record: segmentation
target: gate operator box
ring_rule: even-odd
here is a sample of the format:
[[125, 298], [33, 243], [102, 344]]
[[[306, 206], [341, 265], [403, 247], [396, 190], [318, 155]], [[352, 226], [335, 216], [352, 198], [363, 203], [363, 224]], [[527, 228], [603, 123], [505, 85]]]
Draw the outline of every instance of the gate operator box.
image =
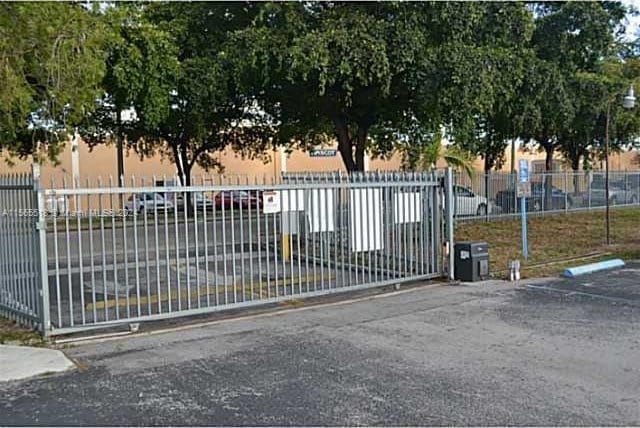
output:
[[466, 282], [471, 282], [489, 279], [489, 247], [487, 242], [477, 242], [465, 241], [456, 243], [454, 249], [455, 254], [454, 267], [455, 279]]

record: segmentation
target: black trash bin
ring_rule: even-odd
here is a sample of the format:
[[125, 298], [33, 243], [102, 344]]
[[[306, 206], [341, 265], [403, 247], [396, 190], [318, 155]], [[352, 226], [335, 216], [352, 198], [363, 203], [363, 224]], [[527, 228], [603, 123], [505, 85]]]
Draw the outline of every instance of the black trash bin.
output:
[[489, 279], [489, 247], [488, 243], [479, 241], [464, 241], [455, 243], [454, 252], [455, 278], [460, 281], [471, 282]]

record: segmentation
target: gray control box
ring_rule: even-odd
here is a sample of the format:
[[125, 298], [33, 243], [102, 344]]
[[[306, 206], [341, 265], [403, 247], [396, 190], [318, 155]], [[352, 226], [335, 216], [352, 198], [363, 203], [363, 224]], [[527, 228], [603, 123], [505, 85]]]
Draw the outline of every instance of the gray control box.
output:
[[488, 243], [479, 241], [465, 241], [461, 242], [457, 242], [454, 247], [454, 268], [455, 279], [466, 282], [471, 282], [489, 279], [489, 247]]

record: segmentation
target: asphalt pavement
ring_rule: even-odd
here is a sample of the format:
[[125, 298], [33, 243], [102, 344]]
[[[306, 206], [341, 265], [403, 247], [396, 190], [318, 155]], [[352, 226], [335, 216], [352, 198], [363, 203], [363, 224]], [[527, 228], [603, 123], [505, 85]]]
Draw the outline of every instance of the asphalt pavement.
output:
[[477, 285], [419, 287], [385, 295], [370, 296], [353, 302], [312, 306], [218, 322], [200, 327], [76, 345], [63, 350], [80, 368], [63, 374], [0, 384], [0, 425], [625, 425], [640, 425], [640, 264], [630, 264], [624, 269], [571, 279], [524, 281], [518, 285], [496, 281]]

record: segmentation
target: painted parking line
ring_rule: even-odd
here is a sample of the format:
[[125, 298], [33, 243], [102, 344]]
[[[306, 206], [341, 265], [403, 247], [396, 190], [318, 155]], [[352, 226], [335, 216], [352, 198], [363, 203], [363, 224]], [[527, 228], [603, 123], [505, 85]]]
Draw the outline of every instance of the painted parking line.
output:
[[[309, 276], [297, 277], [274, 280], [255, 282], [252, 291], [250, 283], [240, 283], [234, 284], [237, 290], [244, 290], [252, 300], [266, 297], [270, 288], [284, 286], [299, 284], [308, 284], [312, 282], [319, 281], [320, 277], [311, 275]], [[101, 309], [137, 305], [139, 300], [139, 304], [150, 304], [177, 299], [177, 287], [172, 293], [166, 292], [159, 294], [148, 296], [130, 296], [127, 302], [126, 296], [122, 296], [117, 299], [109, 299], [94, 303], [89, 303], [85, 305], [85, 310]], [[208, 285], [204, 285], [191, 292], [197, 291], [201, 297], [209, 295], [215, 295], [217, 290], [219, 295], [224, 286], [218, 285], [216, 291], [216, 286]], [[324, 281], [334, 279], [334, 276], [324, 277]], [[299, 295], [291, 295], [292, 299]], [[187, 288], [182, 288], [183, 293]], [[231, 286], [227, 287], [232, 290]]]
[[571, 296], [575, 295], [588, 297], [598, 299], [619, 303], [624, 303], [633, 305], [640, 304], [637, 300], [613, 297], [592, 293], [578, 291], [574, 290], [566, 289], [560, 289], [552, 287], [546, 286], [540, 286], [525, 284], [524, 286], [527, 288], [536, 290], [556, 292], [561, 293], [567, 296]]

